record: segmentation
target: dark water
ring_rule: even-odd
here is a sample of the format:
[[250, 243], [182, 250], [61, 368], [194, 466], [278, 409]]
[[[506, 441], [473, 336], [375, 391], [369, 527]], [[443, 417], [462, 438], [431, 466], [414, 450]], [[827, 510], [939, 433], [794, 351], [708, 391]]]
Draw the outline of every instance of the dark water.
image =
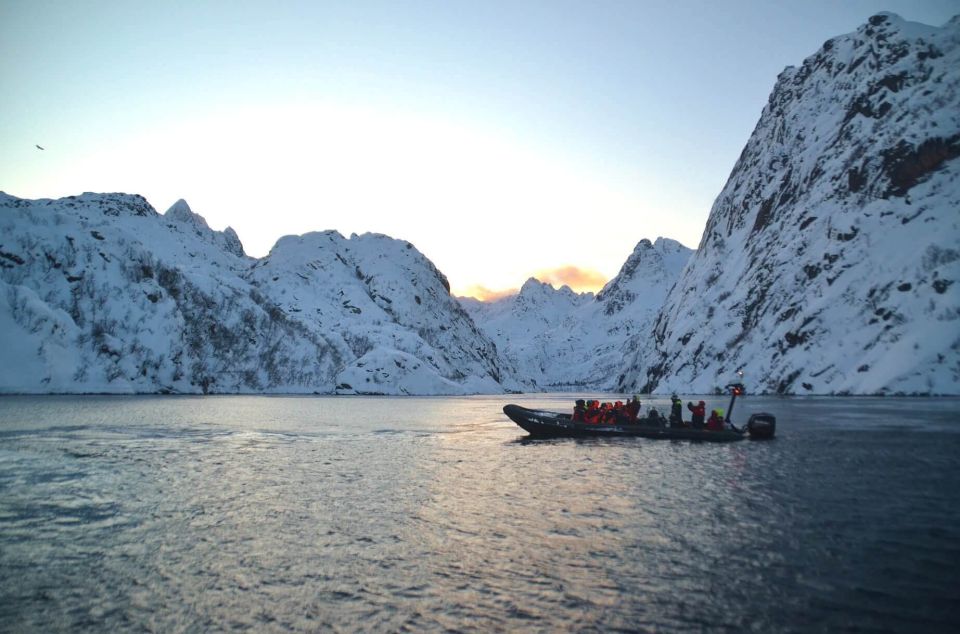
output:
[[[720, 445], [635, 439], [530, 441], [500, 413], [503, 398], [9, 397], [0, 399], [0, 630], [5, 631], [554, 631], [960, 631], [960, 427], [958, 399], [746, 399], [741, 412], [768, 410], [779, 416], [777, 440]], [[567, 409], [571, 397], [511, 397], [531, 407]]]

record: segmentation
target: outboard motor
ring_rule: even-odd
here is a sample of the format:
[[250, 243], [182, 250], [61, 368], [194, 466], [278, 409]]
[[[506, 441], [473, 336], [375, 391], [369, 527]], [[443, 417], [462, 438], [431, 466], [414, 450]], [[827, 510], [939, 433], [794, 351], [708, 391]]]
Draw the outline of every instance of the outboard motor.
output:
[[[754, 440], [767, 439], [773, 439], [775, 432], [776, 420], [774, 415], [767, 413], [756, 413], [750, 416], [746, 426], [750, 439]], [[726, 386], [731, 395], [731, 399], [725, 421], [730, 424], [730, 417], [737, 397], [745, 394], [745, 388], [742, 382], [738, 382]], [[742, 378], [743, 372], [738, 370], [738, 377]]]
[[767, 413], [756, 413], [751, 415], [747, 423], [747, 430], [751, 440], [759, 440], [772, 439], [775, 433], [776, 423], [775, 415]]

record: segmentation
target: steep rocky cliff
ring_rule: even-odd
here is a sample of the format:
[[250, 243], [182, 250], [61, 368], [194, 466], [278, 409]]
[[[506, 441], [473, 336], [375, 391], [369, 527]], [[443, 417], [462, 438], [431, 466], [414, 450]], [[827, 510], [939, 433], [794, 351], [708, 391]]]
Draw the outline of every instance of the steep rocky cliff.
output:
[[754, 390], [779, 393], [957, 393], [960, 389], [960, 153], [960, 17], [939, 28], [910, 23], [890, 14], [877, 14], [855, 32], [828, 40], [817, 53], [781, 74], [756, 127], [712, 209], [699, 248], [658, 314], [652, 338], [628, 360], [619, 387], [624, 390], [709, 392], [725, 384], [742, 368]]

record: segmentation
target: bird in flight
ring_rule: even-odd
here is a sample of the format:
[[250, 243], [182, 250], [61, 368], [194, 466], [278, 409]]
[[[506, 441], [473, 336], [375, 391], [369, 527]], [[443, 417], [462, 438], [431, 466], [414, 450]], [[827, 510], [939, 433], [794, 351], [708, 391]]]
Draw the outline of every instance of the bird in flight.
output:
[[35, 147], [40, 150], [44, 150], [46, 149], [38, 144], [36, 144]]

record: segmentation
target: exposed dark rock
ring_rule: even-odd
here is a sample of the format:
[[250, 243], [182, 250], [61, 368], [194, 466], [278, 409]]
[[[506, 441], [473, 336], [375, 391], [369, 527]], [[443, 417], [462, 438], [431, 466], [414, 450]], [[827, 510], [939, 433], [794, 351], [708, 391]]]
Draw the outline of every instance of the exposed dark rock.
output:
[[936, 137], [928, 139], [916, 146], [902, 139], [895, 147], [885, 150], [881, 153], [883, 158], [882, 169], [890, 184], [887, 190], [887, 195], [902, 196], [945, 162], [960, 156], [960, 134], [947, 139]]
[[845, 241], [849, 241], [856, 237], [859, 232], [859, 229], [855, 227], [851, 227], [850, 232], [837, 232], [836, 236], [835, 236], [837, 240], [845, 242]]
[[785, 334], [784, 338], [787, 343], [787, 348], [792, 348], [798, 345], [801, 345], [807, 341], [811, 333], [808, 331], [803, 331], [799, 332], [789, 332]]
[[764, 229], [772, 221], [773, 217], [772, 210], [773, 212], [774, 199], [772, 198], [766, 200], [761, 204], [753, 226], [752, 233], [756, 233]]
[[866, 171], [862, 172], [857, 168], [855, 167], [848, 170], [848, 187], [851, 192], [855, 193], [861, 190], [867, 182], [867, 176]]
[[0, 257], [19, 265], [24, 264], [25, 260], [16, 254], [0, 251]]
[[795, 370], [779, 382], [778, 383], [775, 390], [777, 394], [787, 394], [792, 392], [792, 385], [801, 374], [801, 370]]
[[899, 73], [888, 75], [884, 77], [877, 82], [876, 86], [884, 88], [895, 93], [899, 92], [907, 82], [907, 73], [904, 71]]

